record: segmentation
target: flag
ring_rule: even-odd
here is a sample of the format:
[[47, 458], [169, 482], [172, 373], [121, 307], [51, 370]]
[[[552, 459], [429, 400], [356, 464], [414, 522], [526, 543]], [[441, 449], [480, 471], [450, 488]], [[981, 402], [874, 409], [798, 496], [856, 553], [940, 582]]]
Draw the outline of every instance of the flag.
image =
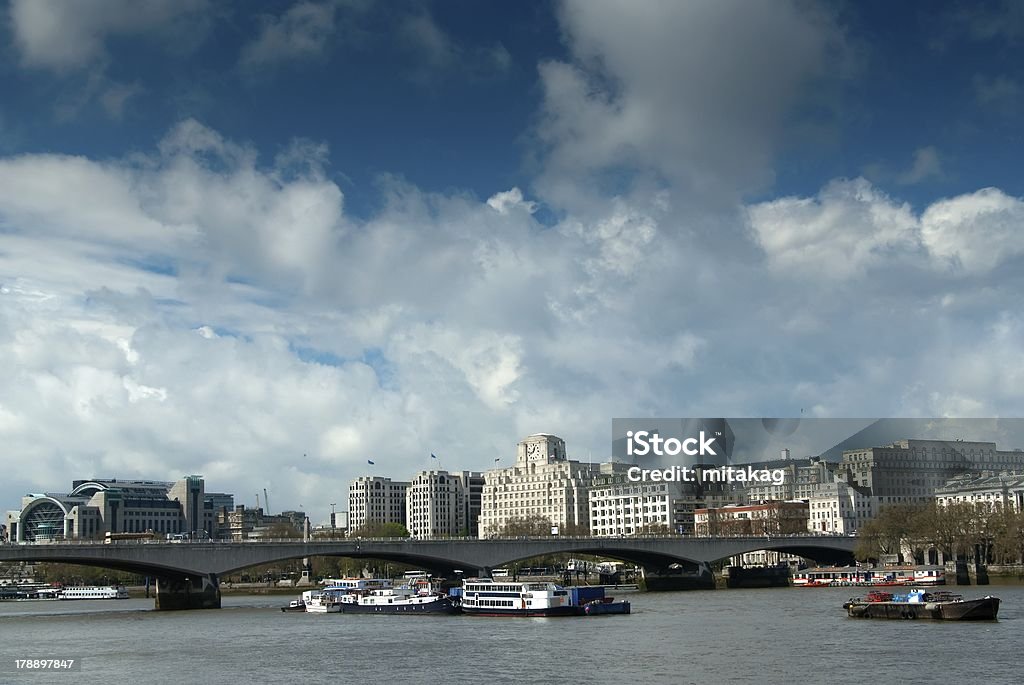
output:
[[496, 462], [500, 461], [500, 458], [495, 458], [494, 462]]
[[374, 465], [375, 463], [374, 461], [368, 460], [367, 459], [367, 463], [371, 465]]
[[430, 454], [432, 455], [430, 455], [432, 459], [437, 459], [437, 456], [432, 453]]

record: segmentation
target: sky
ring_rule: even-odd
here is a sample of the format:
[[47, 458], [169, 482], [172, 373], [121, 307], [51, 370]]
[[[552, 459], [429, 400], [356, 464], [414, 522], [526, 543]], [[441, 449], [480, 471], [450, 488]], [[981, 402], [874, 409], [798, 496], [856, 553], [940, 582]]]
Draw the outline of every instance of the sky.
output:
[[538, 431], [562, 436], [571, 459], [607, 459], [613, 417], [975, 417], [1024, 415], [1024, 315], [1019, 300], [1024, 278], [1024, 139], [1024, 5], [1014, 2], [655, 1], [473, 2], [326, 0], [233, 3], [210, 0], [8, 0], [0, 8], [0, 509], [16, 509], [25, 493], [69, 491], [72, 479], [205, 477], [207, 490], [233, 493], [250, 507], [266, 487], [274, 510], [303, 508], [316, 524], [346, 506], [349, 480], [363, 474], [405, 479], [426, 468], [483, 470], [514, 461], [516, 442]]

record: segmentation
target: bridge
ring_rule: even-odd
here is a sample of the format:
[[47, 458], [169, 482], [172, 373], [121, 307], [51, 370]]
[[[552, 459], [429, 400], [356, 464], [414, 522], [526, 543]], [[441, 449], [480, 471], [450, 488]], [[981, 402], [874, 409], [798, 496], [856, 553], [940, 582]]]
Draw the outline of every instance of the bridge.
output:
[[213, 541], [191, 542], [119, 541], [113, 543], [79, 542], [0, 545], [0, 562], [55, 562], [107, 567], [157, 578], [157, 609], [220, 608], [219, 578], [246, 568], [283, 560], [321, 556], [378, 559], [412, 565], [449, 577], [457, 571], [467, 576], [488, 575], [492, 569], [523, 559], [545, 555], [570, 553], [603, 556], [641, 565], [649, 588], [707, 587], [712, 562], [753, 551], [770, 550], [796, 555], [824, 563], [851, 562], [857, 538], [797, 535], [748, 537], [570, 537], [418, 540], [408, 539], [280, 540], [243, 542]]

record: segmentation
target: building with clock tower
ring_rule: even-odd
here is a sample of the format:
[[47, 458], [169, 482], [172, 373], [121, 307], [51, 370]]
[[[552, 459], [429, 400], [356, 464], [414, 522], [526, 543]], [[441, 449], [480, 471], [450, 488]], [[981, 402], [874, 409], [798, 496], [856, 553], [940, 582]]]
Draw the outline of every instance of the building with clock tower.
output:
[[556, 436], [544, 433], [531, 435], [517, 444], [516, 464], [509, 468], [489, 470], [485, 473], [479, 524], [479, 537], [485, 538], [503, 535], [509, 521], [541, 517], [548, 520], [552, 526], [567, 533], [585, 533], [588, 528], [588, 507], [587, 492], [595, 474], [601, 470], [598, 465], [569, 460], [566, 453], [565, 441]]

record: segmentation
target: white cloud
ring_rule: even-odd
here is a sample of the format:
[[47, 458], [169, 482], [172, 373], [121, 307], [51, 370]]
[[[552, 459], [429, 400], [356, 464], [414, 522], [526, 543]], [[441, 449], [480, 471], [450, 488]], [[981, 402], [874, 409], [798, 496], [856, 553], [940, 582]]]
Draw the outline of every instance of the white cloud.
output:
[[927, 146], [915, 150], [913, 163], [911, 167], [897, 177], [897, 182], [906, 185], [916, 184], [932, 178], [941, 178], [943, 174], [942, 166], [938, 152], [934, 146]]
[[540, 66], [544, 93], [543, 118], [537, 132], [548, 151], [548, 172], [556, 177], [611, 169], [636, 169], [664, 176], [678, 189], [719, 197], [764, 186], [771, 178], [771, 159], [779, 135], [795, 105], [808, 95], [805, 88], [825, 73], [823, 65], [843, 63], [842, 34], [828, 17], [797, 1], [767, 4], [743, 2], [627, 3], [610, 1], [570, 0], [562, 5], [561, 22], [574, 59], [572, 63], [550, 62]]
[[11, 0], [10, 16], [15, 42], [25, 66], [62, 71], [85, 69], [107, 58], [105, 43], [111, 37], [139, 35], [176, 36], [186, 25], [194, 38], [204, 24], [209, 7], [206, 0], [152, 0], [145, 2], [130, 0], [81, 0], [71, 3], [58, 0]]
[[927, 208], [921, 219], [923, 240], [935, 257], [972, 273], [991, 270], [1001, 263], [1024, 254], [1024, 201], [1009, 196], [996, 188], [987, 188], [972, 193], [940, 201]]
[[[25, 488], [63, 490], [71, 477], [109, 476], [177, 479], [184, 473], [204, 473], [210, 489], [247, 494], [270, 486], [275, 507], [307, 506], [318, 520], [351, 478], [369, 471], [406, 479], [438, 453], [447, 468], [487, 469], [524, 435], [546, 429], [564, 436], [575, 457], [604, 459], [609, 418], [628, 415], [768, 415], [809, 408], [822, 415], [877, 415], [961, 411], [1008, 414], [1023, 411], [1011, 366], [1022, 344], [1017, 301], [1021, 284], [998, 268], [1021, 250], [1015, 235], [1019, 201], [992, 189], [948, 199], [917, 213], [862, 180], [832, 182], [814, 198], [782, 198], [748, 207], [749, 246], [714, 239], [744, 233], [737, 213], [695, 214], [672, 190], [633, 190], [567, 213], [553, 227], [538, 223], [519, 189], [496, 192], [486, 201], [424, 192], [394, 179], [386, 180], [383, 208], [358, 222], [345, 213], [343, 192], [323, 174], [324, 147], [301, 142], [267, 164], [248, 145], [239, 144], [192, 120], [171, 130], [156, 150], [119, 160], [40, 154], [0, 158], [0, 374], [0, 465], [34, 464], [31, 472], [0, 485], [0, 498], [12, 504]], [[987, 257], [970, 249], [973, 238], [998, 248], [1005, 257]]]
[[330, 41], [336, 32], [335, 17], [337, 3], [331, 1], [323, 2], [309, 2], [303, 1], [295, 4], [278, 17], [265, 16], [259, 34], [242, 48], [240, 62], [243, 68], [254, 71], [289, 61], [314, 59], [326, 53]]
[[783, 198], [754, 205], [748, 208], [749, 223], [757, 240], [767, 255], [770, 268], [783, 274], [811, 279], [842, 279], [861, 274], [869, 267], [889, 263], [893, 260], [913, 254], [920, 243], [918, 222], [909, 205], [895, 202], [862, 179], [835, 181], [823, 188], [817, 198]]

